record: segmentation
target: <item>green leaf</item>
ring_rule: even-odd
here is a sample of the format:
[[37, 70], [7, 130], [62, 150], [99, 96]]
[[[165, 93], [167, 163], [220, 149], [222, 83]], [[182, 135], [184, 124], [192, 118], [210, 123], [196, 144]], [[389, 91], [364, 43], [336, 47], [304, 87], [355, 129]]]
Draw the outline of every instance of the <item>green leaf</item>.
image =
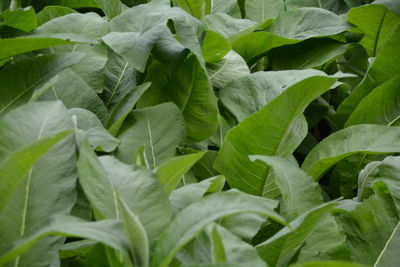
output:
[[79, 180], [84, 192], [90, 203], [94, 211], [95, 217], [98, 219], [116, 219], [118, 212], [116, 193], [111, 184], [104, 169], [92, 149], [89, 143], [81, 132], [79, 135], [80, 144], [79, 149], [79, 159], [77, 164], [79, 176]]
[[105, 86], [104, 90], [102, 94], [102, 98], [108, 108], [108, 109], [112, 109], [130, 92], [136, 87], [136, 76], [137, 74], [134, 69], [133, 66], [124, 60], [119, 55], [115, 53], [110, 50], [108, 55], [108, 59], [104, 69], [105, 81]]
[[205, 227], [210, 223], [220, 218], [244, 212], [260, 214], [282, 223], [285, 221], [277, 214], [273, 211], [277, 203], [272, 200], [248, 195], [235, 190], [212, 194], [189, 206], [176, 215], [174, 219], [159, 240], [154, 252], [152, 262], [152, 266], [168, 266], [173, 259], [175, 255], [180, 249], [197, 235]]
[[272, 70], [303, 69], [310, 69], [319, 67], [345, 53], [349, 46], [348, 44], [344, 44], [330, 39], [310, 39], [295, 45], [280, 47], [270, 51], [270, 57], [269, 57]]
[[375, 154], [384, 153], [392, 153], [400, 151], [400, 147], [396, 145], [400, 139], [400, 127], [391, 127], [376, 125], [355, 125], [332, 134], [318, 144], [307, 156], [301, 168], [305, 171], [316, 180], [317, 180], [331, 167], [339, 161], [357, 153]]
[[276, 18], [277, 16], [285, 11], [285, 1], [279, 0], [248, 0], [246, 1], [245, 2], [245, 6], [246, 18], [248, 18], [254, 21], [258, 22], [262, 22], [268, 19], [272, 18]]
[[173, 208], [175, 212], [177, 212], [198, 201], [207, 193], [217, 192], [221, 191], [225, 183], [225, 178], [221, 175], [206, 179], [198, 183], [191, 184], [185, 185], [171, 192], [169, 199]]
[[291, 39], [279, 36], [274, 33], [261, 31], [256, 31], [244, 35], [237, 38], [232, 42], [232, 48], [244, 58], [248, 60], [252, 59], [265, 53], [274, 48], [286, 45], [294, 44], [300, 42], [300, 40]]
[[177, 186], [181, 180], [182, 176], [201, 158], [204, 156], [205, 152], [197, 152], [199, 153], [185, 155], [172, 158], [167, 160], [158, 166], [155, 172], [160, 181], [164, 186], [168, 192], [172, 192]]
[[172, 214], [170, 204], [168, 200], [168, 194], [163, 186], [153, 174], [148, 171], [136, 169], [131, 165], [123, 164], [116, 159], [110, 156], [104, 156], [99, 158], [103, 170], [111, 183], [113, 188], [136, 216], [138, 217], [146, 232], [151, 246], [158, 239], [160, 234], [168, 226]]
[[364, 34], [364, 36], [360, 42], [360, 44], [364, 46], [367, 51], [369, 56], [375, 57], [383, 46], [391, 37], [396, 29], [400, 24], [400, 17], [393, 12], [381, 5], [367, 5], [362, 7], [353, 8], [347, 13], [347, 17], [349, 22], [357, 26]]
[[[282, 157], [288, 157], [296, 148], [305, 136], [305, 122], [301, 115], [309, 103], [322, 93], [326, 91], [335, 83], [335, 79], [326, 77], [312, 77], [304, 80], [294, 85], [287, 89], [259, 111], [248, 117], [235, 127], [229, 131], [219, 152], [213, 167], [226, 177], [228, 182], [231, 186], [250, 193], [258, 195], [263, 195], [267, 193], [268, 188], [265, 188], [268, 171], [267, 167], [259, 163], [252, 162], [248, 159], [248, 155], [274, 155]], [[300, 131], [303, 136], [298, 136]]]
[[112, 19], [113, 18], [119, 15], [122, 11], [122, 3], [119, 1], [121, 0], [95, 0], [95, 1], [104, 12], [108, 18]]
[[313, 208], [323, 203], [322, 201], [321, 191], [317, 183], [313, 182], [312, 177], [309, 176], [300, 169], [292, 164], [290, 161], [278, 157], [262, 156], [250, 156], [250, 160], [259, 160], [264, 162], [271, 166], [274, 172], [274, 182], [277, 186], [282, 194], [282, 200], [281, 213], [286, 213], [289, 220], [293, 219]]
[[269, 29], [271, 33], [287, 38], [297, 40], [303, 40], [315, 37], [329, 36], [341, 33], [351, 28], [343, 18], [323, 9], [317, 8], [299, 8], [294, 10], [285, 12], [274, 21]]
[[209, 14], [211, 10], [210, 4], [208, 0], [176, 0], [179, 6], [187, 12], [193, 16], [200, 19], [202, 17]]
[[[121, 45], [113, 42], [114, 45], [113, 50], [122, 56], [136, 68], [140, 71], [143, 72], [148, 55], [152, 47], [161, 35], [165, 31], [167, 24], [173, 24], [174, 34], [179, 42], [185, 47], [191, 50], [203, 64], [203, 60], [200, 43], [200, 34], [203, 30], [203, 25], [196, 19], [180, 8], [175, 7], [171, 8], [168, 1], [159, 2], [157, 1], [152, 1], [146, 4], [136, 6], [126, 10], [120, 15], [114, 18], [110, 23], [110, 29], [114, 37], [121, 39]], [[131, 39], [130, 44], [123, 40], [122, 35]], [[128, 51], [130, 50], [140, 49], [145, 54], [135, 53], [135, 51]], [[139, 60], [136, 62], [135, 58], [130, 56], [136, 56]], [[107, 37], [107, 41], [112, 42], [111, 38]], [[117, 48], [125, 54], [116, 51]]]
[[[9, 199], [2, 208], [0, 215], [0, 237], [0, 247], [1, 251], [18, 239], [33, 234], [40, 228], [49, 221], [50, 217], [54, 215], [64, 215], [69, 214], [76, 200], [76, 194], [75, 189], [77, 176], [76, 171], [75, 140], [70, 136], [55, 145], [43, 155], [43, 150], [37, 150], [35, 157], [41, 157], [29, 169], [10, 196], [4, 195]], [[13, 152], [23, 151], [33, 146], [38, 142], [45, 143], [54, 138], [59, 139], [66, 132], [72, 132], [74, 127], [68, 111], [60, 101], [54, 102], [31, 103], [24, 105], [10, 112], [0, 120], [0, 158], [6, 160], [13, 156]], [[43, 239], [23, 255], [19, 256], [14, 262], [14, 264], [27, 267], [30, 263], [39, 261], [45, 264], [49, 264], [57, 254], [63, 240], [55, 236]], [[24, 159], [23, 156], [13, 163], [15, 164]], [[30, 164], [29, 160], [24, 164]], [[19, 171], [23, 171], [22, 165]], [[46, 201], [42, 201], [45, 196]]]
[[290, 267], [318, 267], [322, 266], [327, 267], [365, 267], [367, 266], [348, 262], [337, 261], [310, 261], [310, 262], [294, 264], [290, 265]]
[[151, 83], [145, 83], [138, 86], [131, 91], [126, 94], [115, 106], [112, 110], [106, 125], [109, 127], [109, 130], [114, 136], [118, 134], [120, 129], [126, 118], [133, 109], [137, 102], [143, 94], [151, 85]]
[[183, 116], [177, 107], [171, 103], [164, 103], [157, 106], [135, 110], [128, 115], [117, 137], [122, 142], [116, 152], [116, 156], [124, 162], [130, 162], [135, 154], [135, 150], [144, 144], [146, 156], [151, 168], [156, 168], [162, 161], [175, 155], [176, 148], [185, 138], [185, 132]]
[[0, 260], [0, 264], [3, 264], [17, 257], [26, 251], [36, 243], [40, 242], [43, 238], [51, 235], [88, 238], [89, 239], [101, 242], [119, 251], [128, 257], [130, 256], [129, 246], [128, 241], [125, 235], [122, 223], [120, 221], [112, 220], [106, 220], [95, 222], [88, 222], [72, 217], [63, 216], [54, 220], [48, 225], [43, 227], [31, 235], [25, 238], [19, 240], [12, 245], [8, 251], [1, 255]]
[[50, 82], [47, 87], [47, 91], [44, 95], [40, 96], [39, 100], [61, 100], [67, 108], [79, 108], [86, 109], [94, 113], [102, 122], [106, 121], [108, 116], [108, 112], [106, 107], [99, 97], [85, 82], [80, 76], [70, 69], [68, 67], [67, 69], [58, 74], [57, 78]]
[[103, 41], [113, 50], [121, 56], [128, 62], [136, 69], [141, 72], [145, 71], [147, 61], [151, 51], [156, 42], [161, 34], [163, 28], [159, 27], [148, 30], [144, 33], [136, 32], [112, 32], [103, 37]]
[[48, 0], [44, 1], [37, 1], [37, 7], [36, 7], [36, 3], [32, 5], [39, 10], [43, 8], [46, 5], [54, 5], [63, 6], [65, 7], [77, 9], [82, 8], [98, 8], [98, 6], [95, 1], [96, 0]]
[[269, 265], [278, 267], [283, 266], [287, 266], [291, 259], [293, 258], [297, 251], [312, 234], [314, 230], [330, 213], [336, 204], [334, 203], [328, 203], [317, 207], [307, 212], [290, 223], [290, 227], [286, 227], [264, 242], [256, 246], [258, 252], [261, 258], [263, 258]]
[[74, 53], [78, 52], [85, 53], [84, 59], [79, 63], [70, 68], [86, 82], [95, 92], [100, 93], [104, 88], [104, 74], [103, 70], [107, 61], [107, 49], [106, 45], [99, 43], [104, 35], [108, 33], [108, 25], [105, 19], [94, 13], [87, 13], [83, 14], [75, 13], [52, 19], [35, 30], [36, 36], [43, 37], [50, 37], [67, 38], [74, 41], [82, 41], [87, 42], [82, 44], [73, 44], [55, 47], [49, 49], [49, 52], [56, 53], [61, 53], [70, 52]]
[[[208, 29], [218, 33], [219, 34], [230, 41], [233, 36], [241, 31], [252, 27], [256, 25], [256, 22], [246, 19], [240, 19], [234, 18], [226, 14], [222, 13], [215, 13], [217, 14], [210, 15], [203, 18], [202, 21], [207, 27]], [[220, 1], [223, 2], [225, 1]]]
[[0, 24], [4, 25], [21, 30], [25, 32], [30, 32], [37, 27], [37, 20], [35, 10], [31, 7], [25, 7], [27, 8], [12, 10], [7, 10], [1, 13], [0, 15], [3, 19], [4, 21]]
[[52, 20], [52, 19], [76, 12], [75, 10], [67, 7], [61, 6], [45, 6], [37, 15], [37, 20], [38, 26], [40, 26], [48, 21]]
[[396, 265], [398, 261], [397, 262], [398, 255], [397, 257], [397, 252], [400, 245], [400, 221], [395, 228], [387, 241], [383, 250], [382, 250], [374, 264], [374, 266], [381, 266], [383, 267], [388, 266], [386, 267], [394, 266]]
[[241, 56], [234, 51], [230, 51], [224, 58], [217, 62], [213, 63], [207, 63], [207, 72], [213, 86], [219, 88], [223, 88], [232, 81], [240, 78], [249, 74], [250, 74], [250, 70], [245, 61]]
[[398, 257], [392, 258], [391, 252], [392, 246], [396, 244], [398, 237], [398, 232], [399, 218], [396, 212], [395, 205], [391, 196], [387, 191], [387, 187], [382, 183], [374, 184], [375, 195], [364, 201], [353, 209], [348, 211], [341, 209], [336, 212], [338, 222], [341, 224], [347, 236], [347, 243], [352, 253], [352, 259], [357, 262], [371, 266], [394, 266], [389, 263]]
[[118, 204], [119, 210], [122, 216], [122, 219], [127, 237], [129, 241], [131, 250], [131, 255], [133, 255], [134, 262], [136, 266], [145, 267], [149, 266], [149, 253], [150, 255], [149, 242], [146, 233], [139, 219], [131, 210], [124, 201], [120, 198], [118, 198]]
[[[345, 125], [347, 127], [352, 125], [361, 124], [376, 124], [392, 126], [393, 125], [398, 125], [400, 116], [400, 113], [398, 108], [400, 96], [399, 93], [398, 86], [400, 82], [400, 76], [398, 75], [374, 89], [371, 93], [364, 97], [360, 103], [353, 112], [349, 118]], [[375, 112], [371, 112], [372, 109]]]
[[24, 148], [18, 150], [14, 152], [1, 162], [0, 167], [0, 182], [2, 185], [0, 192], [0, 212], [7, 203], [10, 197], [18, 186], [21, 181], [25, 178], [27, 174], [38, 160], [44, 156], [52, 147], [62, 140], [72, 132], [67, 130], [67, 132], [63, 132], [53, 137], [45, 138], [30, 145]]
[[21, 37], [17, 37], [19, 38], [0, 39], [0, 59], [6, 59], [13, 56], [24, 53], [45, 48], [66, 44], [73, 43], [67, 40], [55, 38], [41, 38]]
[[226, 54], [231, 50], [231, 46], [229, 42], [223, 37], [217, 33], [213, 31], [207, 31], [206, 36], [204, 42], [203, 40], [202, 51], [203, 55], [206, 62], [215, 62], [220, 60], [223, 59]]
[[180, 65], [178, 69], [174, 71], [168, 70], [164, 66], [159, 63], [155, 63], [151, 66], [146, 80], [152, 82], [152, 86], [148, 90], [141, 99], [140, 106], [150, 106], [165, 102], [174, 102], [182, 112], [185, 119], [185, 123], [187, 132], [188, 142], [193, 143], [205, 140], [217, 131], [218, 123], [218, 116], [217, 99], [214, 93], [209, 79], [205, 70], [195, 56], [190, 56]]
[[240, 239], [239, 237], [233, 234], [225, 228], [218, 225], [215, 225], [213, 229], [217, 232], [221, 239], [226, 258], [226, 262], [232, 264], [237, 264], [241, 266], [249, 266], [258, 267], [265, 266], [265, 264], [258, 255], [256, 250], [254, 247]]
[[394, 11], [395, 12], [399, 15], [400, 15], [400, 4], [395, 0], [376, 0], [372, 3], [377, 4], [383, 5], [385, 6], [390, 10]]
[[400, 44], [400, 27], [399, 25], [391, 37], [380, 50], [380, 51], [375, 59], [360, 85], [352, 91], [351, 95], [342, 102], [337, 110], [336, 119], [343, 125], [350, 115], [355, 109], [364, 97], [368, 95], [372, 90], [385, 82], [398, 75], [400, 70], [400, 66], [398, 63], [400, 59], [400, 55], [396, 52], [398, 47]]
[[33, 92], [65, 68], [79, 62], [84, 55], [77, 53], [75, 54], [50, 55], [24, 60], [4, 68], [0, 70], [0, 82], [1, 86], [0, 95], [0, 116], [5, 114], [8, 111], [24, 103], [28, 102]]
[[240, 122], [252, 114], [258, 111], [284, 91], [298, 82], [307, 78], [315, 76], [325, 76], [325, 73], [315, 70], [305, 70], [301, 71], [290, 71], [268, 72], [256, 72], [235, 80], [230, 83], [219, 91], [219, 98], [221, 102], [236, 118]]

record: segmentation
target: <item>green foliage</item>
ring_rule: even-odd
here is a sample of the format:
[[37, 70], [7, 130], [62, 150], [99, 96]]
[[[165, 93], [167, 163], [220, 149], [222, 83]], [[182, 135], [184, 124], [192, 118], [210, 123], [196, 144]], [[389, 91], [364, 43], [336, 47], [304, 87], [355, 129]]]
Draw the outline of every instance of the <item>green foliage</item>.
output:
[[18, 267], [69, 266], [154, 267], [165, 266], [334, 267], [399, 266], [400, 228], [400, 104], [400, 5], [398, 0], [237, 0], [0, 0], [0, 265]]

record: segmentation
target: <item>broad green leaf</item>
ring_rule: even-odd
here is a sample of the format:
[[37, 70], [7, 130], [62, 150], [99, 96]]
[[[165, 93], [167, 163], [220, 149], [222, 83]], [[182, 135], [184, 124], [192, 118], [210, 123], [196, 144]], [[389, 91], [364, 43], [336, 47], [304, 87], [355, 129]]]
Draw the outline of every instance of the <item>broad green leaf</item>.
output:
[[334, 203], [328, 203], [317, 207], [307, 212], [290, 223], [290, 228], [286, 227], [264, 242], [256, 246], [258, 252], [261, 258], [265, 260], [269, 265], [278, 267], [283, 266], [287, 266], [298, 250], [311, 235], [315, 229], [330, 213], [336, 204]]
[[393, 258], [392, 250], [398, 239], [398, 232], [399, 218], [395, 208], [392, 197], [388, 194], [386, 186], [381, 182], [374, 185], [375, 195], [364, 201], [353, 209], [349, 211], [342, 209], [336, 211], [336, 216], [338, 221], [342, 226], [347, 236], [347, 243], [352, 253], [352, 259], [357, 262], [371, 266], [396, 266], [389, 264], [397, 259], [397, 255]]
[[77, 241], [74, 241], [64, 244], [60, 250], [60, 257], [61, 259], [83, 255], [90, 251], [90, 250], [94, 248], [94, 246], [98, 244], [98, 242], [91, 240], [81, 240]]
[[400, 15], [400, 3], [399, 3], [395, 0], [376, 0], [372, 3], [374, 4], [378, 4], [386, 6], [389, 10], [391, 10], [395, 12], [399, 15]]
[[[35, 152], [40, 159], [31, 166], [22, 180], [13, 191], [11, 195], [6, 196], [8, 200], [0, 214], [0, 252], [19, 238], [31, 235], [48, 222], [49, 218], [54, 215], [64, 215], [69, 214], [76, 200], [76, 194], [75, 189], [77, 176], [76, 171], [75, 140], [71, 136], [59, 142], [44, 154], [39, 150]], [[14, 151], [21, 151], [55, 136], [59, 136], [66, 131], [73, 131], [73, 123], [67, 110], [60, 101], [55, 102], [29, 103], [11, 111], [0, 120], [0, 159], [6, 159], [11, 156]], [[27, 252], [16, 259], [13, 264], [17, 266], [28, 266], [33, 262], [39, 261], [46, 265], [50, 263], [57, 254], [63, 240], [57, 237], [48, 237], [39, 242]], [[24, 159], [21, 156], [15, 164]], [[45, 196], [46, 201], [42, 201]], [[25, 164], [29, 164], [28, 160]]]
[[398, 256], [397, 252], [400, 245], [400, 221], [395, 228], [387, 241], [383, 250], [382, 250], [374, 264], [374, 266], [378, 266], [387, 267], [396, 266], [397, 263], [398, 265]]
[[226, 86], [230, 82], [234, 80], [238, 79], [251, 73], [245, 61], [241, 56], [234, 51], [230, 51], [224, 58], [217, 62], [213, 63], [207, 63], [207, 72], [213, 86], [218, 88], [222, 88]]
[[120, 141], [114, 137], [106, 130], [102, 127], [94, 127], [87, 130], [86, 133], [88, 139], [91, 144], [97, 151], [110, 152], [114, 151], [117, 148], [120, 143]]
[[245, 3], [245, 10], [246, 18], [248, 18], [254, 21], [258, 22], [262, 22], [266, 20], [271, 18], [275, 18], [286, 10], [285, 3], [285, 1], [281, 0], [246, 0]]
[[2, 265], [11, 260], [18, 257], [34, 245], [38, 243], [44, 238], [51, 235], [60, 236], [77, 237], [86, 238], [100, 242], [113, 248], [119, 251], [128, 257], [130, 256], [129, 245], [121, 222], [116, 220], [106, 220], [95, 222], [88, 222], [72, 217], [63, 216], [56, 219], [46, 226], [43, 227], [31, 235], [15, 242], [5, 253], [0, 256], [0, 263]]
[[7, 10], [1, 13], [0, 16], [3, 20], [0, 25], [4, 25], [21, 30], [25, 32], [29, 32], [36, 28], [37, 26], [37, 20], [35, 10], [31, 7], [27, 7], [22, 9], [22, 8], [14, 10]]
[[61, 6], [45, 6], [37, 15], [37, 20], [38, 26], [40, 26], [48, 21], [52, 20], [52, 19], [76, 12], [75, 10], [67, 7]]
[[365, 175], [364, 175], [366, 179], [361, 180], [363, 186], [360, 186], [361, 192], [360, 196], [362, 197], [363, 195], [361, 190], [370, 189], [367, 187], [372, 187], [375, 183], [380, 182], [385, 183], [392, 196], [398, 210], [400, 212], [400, 193], [399, 195], [400, 178], [398, 168], [399, 156], [390, 156], [381, 161], [376, 161], [370, 164], [369, 168], [365, 167], [365, 171], [370, 171]]
[[35, 1], [31, 4], [35, 7], [35, 9], [39, 10], [43, 8], [44, 6], [49, 5], [54, 5], [77, 9], [82, 8], [98, 8], [98, 6], [95, 0], [47, 0], [45, 1]]
[[8, 111], [24, 103], [28, 102], [33, 92], [65, 68], [78, 62], [82, 59], [83, 55], [79, 53], [74, 54], [50, 55], [24, 60], [4, 68], [0, 70], [0, 117]]
[[242, 36], [235, 39], [232, 43], [232, 48], [244, 58], [248, 60], [252, 59], [265, 53], [274, 48], [297, 43], [301, 41], [299, 40], [286, 38], [278, 35], [274, 33], [262, 31], [256, 31]]
[[151, 168], [156, 168], [162, 161], [175, 155], [176, 147], [185, 140], [185, 132], [183, 116], [177, 107], [171, 103], [164, 103], [157, 106], [153, 106], [148, 108], [134, 110], [126, 119], [117, 137], [122, 142], [116, 152], [116, 156], [124, 162], [130, 162], [135, 154], [135, 150], [145, 144], [145, 149], [146, 157], [149, 162]]
[[[400, 76], [398, 75], [374, 89], [371, 93], [364, 97], [360, 103], [356, 108], [349, 118], [345, 125], [347, 127], [352, 125], [361, 124], [378, 124], [391, 126], [394, 125], [398, 125], [400, 116], [400, 113], [398, 108], [400, 95], [399, 96], [399, 92]], [[375, 112], [371, 112], [372, 109]]]
[[137, 102], [146, 90], [150, 87], [151, 83], [145, 83], [138, 86], [131, 91], [126, 94], [115, 106], [112, 110], [106, 125], [108, 126], [110, 131], [113, 135], [117, 135], [122, 125], [126, 118], [133, 109]]
[[70, 52], [74, 53], [79, 52], [85, 53], [84, 59], [79, 63], [70, 68], [86, 82], [92, 89], [98, 93], [103, 91], [104, 85], [104, 78], [103, 69], [107, 61], [107, 49], [106, 45], [99, 43], [102, 37], [109, 32], [107, 22], [105, 19], [94, 13], [87, 13], [83, 14], [75, 13], [53, 19], [40, 26], [35, 32], [37, 36], [44, 37], [50, 37], [67, 38], [74, 41], [81, 41], [90, 42], [90, 44], [73, 44], [51, 48], [50, 47], [49, 52], [56, 53], [61, 53]]
[[[251, 159], [257, 159], [265, 162], [273, 168], [273, 181], [279, 189], [282, 194], [281, 214], [291, 220], [323, 203], [322, 198], [321, 191], [317, 183], [313, 182], [312, 178], [306, 174], [287, 160], [278, 157], [256, 156], [251, 156]], [[298, 257], [299, 261], [309, 260], [310, 258], [315, 260], [318, 256], [322, 259], [330, 257], [337, 257], [336, 250], [343, 249], [345, 238], [344, 232], [342, 232], [332, 216], [329, 216], [318, 225], [302, 247]], [[340, 251], [342, 259], [345, 259], [346, 255], [344, 252]]]
[[163, 27], [157, 27], [147, 31], [143, 34], [139, 32], [112, 32], [103, 37], [103, 41], [113, 50], [118, 54], [124, 58], [130, 64], [136, 69], [141, 72], [145, 71], [147, 61], [151, 51], [153, 47], [159, 38], [163, 30]]
[[229, 42], [223, 37], [217, 33], [213, 31], [207, 31], [205, 38], [202, 45], [202, 51], [205, 61], [210, 63], [219, 61], [219, 60], [223, 59], [226, 54], [231, 50], [231, 46]]
[[150, 251], [149, 245], [148, 238], [142, 224], [139, 219], [131, 210], [124, 201], [120, 198], [118, 198], [118, 203], [119, 211], [121, 215], [127, 237], [129, 241], [131, 250], [131, 254], [133, 257], [135, 265], [142, 267], [146, 267], [149, 266], [149, 257]]
[[174, 102], [182, 112], [185, 119], [185, 124], [188, 138], [188, 142], [193, 143], [205, 140], [217, 131], [218, 123], [218, 115], [217, 100], [207, 74], [195, 56], [189, 56], [181, 65], [178, 69], [174, 71], [166, 70], [165, 66], [159, 63], [155, 63], [150, 69], [146, 80], [152, 82], [152, 85], [143, 96], [140, 103], [141, 106], [150, 106], [165, 102]]
[[337, 111], [336, 118], [343, 126], [350, 115], [355, 109], [364, 97], [366, 96], [375, 88], [399, 74], [400, 68], [399, 62], [400, 56], [397, 52], [397, 50], [400, 44], [400, 26], [398, 26], [396, 30], [390, 38], [381, 49], [364, 78], [362, 83], [357, 88], [352, 91], [351, 95], [342, 102]]
[[211, 9], [212, 14], [216, 14], [220, 13], [227, 14], [234, 17], [239, 18], [241, 18], [241, 13], [240, 9], [239, 4], [237, 1], [233, 0], [216, 0], [212, 1], [212, 11]]
[[168, 194], [163, 186], [153, 174], [148, 171], [142, 170], [135, 170], [132, 165], [123, 164], [113, 157], [108, 156], [104, 156], [99, 158], [101, 165], [113, 188], [132, 211], [139, 219], [144, 228], [145, 229], [151, 245], [158, 239], [160, 234], [170, 222], [171, 215], [171, 208], [168, 199]]
[[323, 9], [317, 8], [300, 8], [290, 11], [288, 11], [282, 14], [274, 21], [269, 29], [271, 33], [287, 38], [297, 40], [303, 40], [315, 37], [329, 36], [341, 33], [351, 28], [343, 18]]
[[63, 132], [53, 137], [45, 138], [30, 145], [24, 148], [18, 150], [14, 152], [1, 162], [0, 167], [0, 182], [2, 186], [0, 190], [0, 212], [7, 203], [10, 197], [14, 192], [18, 185], [23, 180], [34, 165], [44, 155], [56, 144], [65, 138], [65, 137], [72, 132]]
[[74, 108], [69, 110], [71, 116], [76, 116], [77, 122], [77, 128], [85, 131], [86, 136], [89, 142], [96, 150], [101, 151], [110, 152], [116, 149], [119, 144], [119, 140], [112, 136], [103, 126], [100, 120], [96, 116], [96, 115], [89, 111], [84, 109]]
[[[115, 49], [117, 48], [127, 52], [130, 44], [123, 40], [121, 45], [116, 44], [112, 48], [129, 62], [131, 62], [138, 70], [143, 71], [145, 62], [147, 61], [147, 55], [158, 38], [164, 31], [167, 25], [168, 21], [172, 22], [174, 33], [180, 43], [185, 47], [191, 50], [203, 64], [203, 60], [200, 43], [201, 32], [203, 31], [203, 27], [202, 23], [180, 8], [176, 7], [171, 8], [169, 1], [158, 2], [154, 0], [146, 4], [136, 6], [126, 10], [116, 17], [110, 23], [110, 28], [111, 32], [118, 32], [118, 34], [113, 33], [115, 37], [121, 37], [123, 33], [131, 39], [130, 45], [131, 49], [140, 49], [146, 52], [146, 56], [133, 52], [132, 51], [124, 56]], [[141, 60], [135, 63], [131, 57], [126, 55], [136, 55]], [[107, 40], [111, 42], [111, 37]]]
[[316, 227], [311, 235], [307, 240], [300, 250], [297, 259], [298, 262], [304, 262], [312, 260], [336, 260], [351, 261], [351, 253], [348, 248], [346, 244], [346, 240], [347, 238], [342, 228], [336, 221], [335, 217], [332, 215], [328, 215], [326, 219], [325, 219]]
[[288, 157], [296, 148], [305, 136], [306, 126], [302, 114], [308, 104], [321, 94], [329, 89], [335, 83], [335, 79], [326, 77], [310, 77], [290, 87], [265, 106], [259, 111], [248, 117], [235, 127], [230, 130], [227, 135], [215, 161], [214, 166], [218, 171], [226, 177], [231, 186], [256, 195], [263, 195], [267, 193], [268, 188], [265, 188], [268, 172], [268, 168], [260, 163], [252, 162], [248, 159], [248, 155], [274, 155], [284, 157]]
[[120, 0], [95, 0], [95, 1], [104, 12], [109, 19], [111, 19], [119, 15], [122, 11], [123, 6]]
[[270, 51], [270, 58], [271, 69], [276, 70], [299, 69], [307, 69], [319, 67], [345, 53], [349, 45], [328, 39], [310, 39], [295, 45], [280, 47]]
[[[79, 14], [81, 13], [72, 13], [64, 16], [58, 17], [48, 21], [36, 29], [33, 36], [46, 37], [54, 37], [66, 39], [67, 38], [73, 41], [83, 41], [95, 43], [99, 41], [101, 37], [107, 33], [107, 22], [97, 14], [93, 13]], [[77, 46], [73, 45], [66, 48], [62, 48], [63, 50], [67, 49], [69, 51], [79, 51], [78, 47], [79, 48], [86, 46]], [[87, 49], [81, 52], [88, 51]], [[83, 27], [80, 25], [86, 25]], [[60, 50], [54, 50], [58, 52]]]
[[221, 237], [217, 229], [217, 226], [214, 226], [211, 231], [211, 236], [212, 244], [211, 248], [212, 250], [212, 254], [213, 262], [226, 262], [227, 260], [227, 258], [225, 254], [225, 250], [223, 242]]
[[112, 109], [130, 92], [136, 87], [136, 73], [132, 65], [124, 60], [117, 54], [109, 50], [108, 59], [104, 69], [105, 81], [105, 87], [103, 92], [101, 96], [106, 105], [108, 109]]
[[278, 157], [262, 156], [250, 156], [250, 160], [259, 160], [264, 162], [271, 166], [274, 172], [274, 182], [277, 186], [282, 194], [282, 198], [283, 202], [281, 208], [281, 213], [287, 214], [289, 220], [293, 219], [313, 208], [323, 203], [322, 200], [321, 191], [317, 183], [313, 182], [312, 177], [309, 176], [300, 169], [292, 164], [287, 160]]
[[226, 14], [222, 13], [215, 13], [217, 14], [210, 15], [203, 18], [202, 21], [208, 29], [218, 33], [219, 34], [230, 41], [232, 41], [231, 38], [238, 33], [243, 30], [245, 30], [256, 25], [256, 22], [246, 19], [242, 19], [234, 18]]
[[175, 212], [177, 212], [198, 201], [207, 193], [220, 192], [225, 184], [225, 180], [223, 176], [216, 176], [204, 180], [198, 183], [191, 184], [185, 185], [171, 192], [169, 199], [173, 208]]
[[193, 16], [199, 19], [205, 15], [209, 15], [211, 11], [211, 9], [212, 1], [208, 0], [176, 0], [180, 7]]
[[189, 206], [177, 214], [165, 231], [158, 242], [153, 255], [152, 266], [168, 266], [173, 259], [176, 253], [206, 227], [210, 223], [220, 218], [244, 212], [259, 214], [277, 221], [283, 223], [285, 222], [278, 214], [273, 211], [277, 203], [272, 200], [248, 195], [237, 191], [233, 190], [224, 192], [212, 194]]
[[214, 229], [218, 234], [222, 242], [223, 247], [227, 263], [238, 264], [244, 266], [251, 266], [256, 267], [260, 266], [265, 266], [265, 263], [262, 261], [254, 247], [243, 241], [238, 237], [226, 229], [218, 225], [216, 225]]
[[85, 82], [80, 76], [70, 69], [68, 67], [67, 69], [58, 74], [58, 76], [52, 81], [48, 84], [47, 92], [42, 95], [39, 100], [61, 100], [67, 108], [81, 108], [86, 109], [92, 112], [103, 122], [107, 120], [108, 116], [108, 112], [106, 107], [99, 97]]
[[106, 172], [99, 161], [96, 155], [93, 151], [89, 143], [82, 133], [79, 133], [80, 146], [79, 147], [79, 159], [77, 164], [79, 176], [79, 180], [84, 192], [90, 203], [94, 211], [95, 216], [98, 220], [103, 219], [118, 219], [118, 210], [116, 193], [111, 184], [108, 178]]
[[367, 51], [369, 56], [375, 57], [386, 42], [389, 40], [396, 29], [400, 24], [400, 17], [393, 12], [381, 5], [367, 5], [355, 8], [352, 8], [346, 15], [349, 22], [355, 25], [364, 33], [364, 37], [359, 43], [364, 46]]
[[179, 156], [169, 159], [160, 164], [155, 171], [156, 174], [160, 181], [164, 186], [168, 192], [172, 192], [178, 185], [182, 177], [198, 160], [204, 156], [205, 152], [198, 152], [198, 153]]
[[258, 111], [280, 94], [290, 87], [300, 81], [313, 76], [325, 76], [325, 73], [315, 70], [304, 70], [300, 71], [290, 71], [268, 72], [256, 72], [237, 79], [231, 82], [219, 91], [219, 98], [221, 102], [236, 118], [240, 122], [252, 114]]
[[71, 43], [70, 41], [62, 39], [54, 38], [41, 38], [21, 37], [17, 37], [19, 38], [0, 39], [0, 59], [6, 59], [13, 56], [24, 53], [45, 48]]
[[327, 267], [367, 267], [364, 265], [362, 265], [354, 263], [339, 261], [310, 261], [310, 262], [294, 264], [290, 265], [290, 267], [318, 267], [322, 266]]
[[392, 127], [377, 125], [371, 125], [364, 124], [360, 125], [356, 125], [339, 131], [332, 134], [318, 144], [307, 156], [301, 168], [316, 180], [317, 180], [335, 164], [341, 160], [357, 153], [377, 154], [382, 153], [394, 153], [400, 151], [400, 146], [395, 145], [400, 141], [400, 127]]

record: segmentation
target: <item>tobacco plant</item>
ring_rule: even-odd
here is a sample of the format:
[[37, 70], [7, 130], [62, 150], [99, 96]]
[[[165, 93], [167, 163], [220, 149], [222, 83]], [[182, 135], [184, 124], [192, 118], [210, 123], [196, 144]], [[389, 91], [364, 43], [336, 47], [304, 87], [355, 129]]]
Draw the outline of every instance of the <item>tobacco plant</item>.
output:
[[28, 267], [59, 266], [127, 266], [148, 267], [185, 266], [358, 267], [362, 266], [391, 267], [400, 265], [400, 2], [396, 0], [363, 1], [359, 0], [83, 0], [0, 0], [0, 266]]

